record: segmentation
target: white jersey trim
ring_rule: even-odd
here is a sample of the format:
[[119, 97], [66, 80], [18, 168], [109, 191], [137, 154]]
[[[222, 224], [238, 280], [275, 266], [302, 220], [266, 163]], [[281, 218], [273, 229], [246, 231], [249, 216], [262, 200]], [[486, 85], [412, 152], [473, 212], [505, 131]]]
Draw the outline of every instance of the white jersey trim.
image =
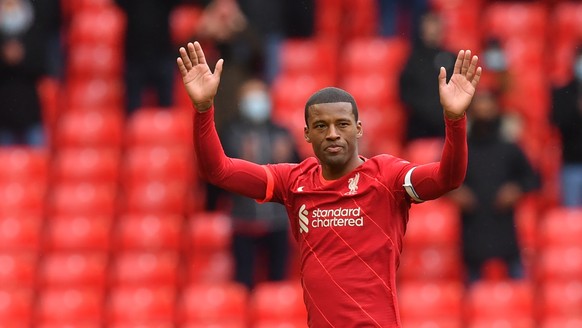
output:
[[413, 167], [406, 173], [403, 186], [409, 196], [416, 202], [420, 203], [425, 202], [419, 196], [415, 190], [413, 185], [412, 184], [411, 179], [412, 173], [415, 169], [417, 167]]

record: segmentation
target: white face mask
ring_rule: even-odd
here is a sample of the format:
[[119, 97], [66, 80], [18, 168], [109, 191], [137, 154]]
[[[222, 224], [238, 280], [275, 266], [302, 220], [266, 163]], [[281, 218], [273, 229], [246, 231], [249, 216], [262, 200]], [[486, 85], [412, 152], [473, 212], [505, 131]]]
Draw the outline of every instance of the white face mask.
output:
[[0, 0], [0, 31], [7, 36], [16, 36], [24, 33], [32, 24], [34, 17], [33, 9], [31, 3], [27, 0]]
[[254, 123], [262, 123], [266, 121], [270, 117], [271, 111], [271, 103], [270, 98], [268, 93], [261, 91], [254, 91], [245, 95], [241, 100], [239, 104], [241, 113], [243, 117], [249, 120]]
[[576, 78], [580, 81], [582, 81], [582, 56], [579, 56], [574, 65], [574, 73]]
[[493, 48], [486, 51], [484, 55], [484, 62], [487, 68], [493, 71], [502, 71], [507, 68], [507, 64], [505, 56], [502, 50], [497, 48]]

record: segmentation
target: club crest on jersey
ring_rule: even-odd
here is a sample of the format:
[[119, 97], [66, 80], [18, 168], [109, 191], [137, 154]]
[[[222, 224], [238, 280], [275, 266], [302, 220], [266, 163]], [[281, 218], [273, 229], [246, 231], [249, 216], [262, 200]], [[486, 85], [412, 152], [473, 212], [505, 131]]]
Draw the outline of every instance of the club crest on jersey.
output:
[[356, 173], [353, 177], [348, 180], [348, 187], [349, 191], [345, 193], [347, 194], [345, 195], [353, 195], [357, 193], [358, 189], [358, 185], [360, 174], [361, 173]]

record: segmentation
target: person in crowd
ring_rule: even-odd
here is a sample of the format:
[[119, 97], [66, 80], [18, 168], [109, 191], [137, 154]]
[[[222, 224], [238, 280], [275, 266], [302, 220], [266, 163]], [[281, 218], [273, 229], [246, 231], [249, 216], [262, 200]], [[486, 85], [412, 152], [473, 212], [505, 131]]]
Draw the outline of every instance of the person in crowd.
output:
[[582, 92], [582, 45], [577, 48], [576, 54], [573, 64], [573, 76], [569, 83], [561, 87], [557, 87], [552, 90], [552, 100], [551, 121], [559, 132], [563, 146], [562, 151], [561, 184], [561, 204], [568, 207], [573, 207], [582, 206]]
[[[238, 194], [228, 193], [230, 208], [229, 214], [233, 221], [233, 240], [232, 247], [235, 263], [235, 280], [244, 284], [249, 288], [254, 288], [258, 274], [260, 260], [263, 254], [266, 259], [266, 278], [270, 281], [278, 281], [286, 279], [288, 275], [289, 241], [289, 226], [285, 209], [281, 204], [273, 203], [260, 204], [249, 198]], [[296, 163], [300, 160], [297, 148], [290, 132], [284, 127], [271, 120], [271, 103], [268, 85], [260, 79], [250, 79], [242, 85], [239, 97], [240, 118], [226, 125], [219, 135], [226, 155], [261, 164], [278, 163]]]
[[443, 108], [439, 102], [438, 83], [437, 79], [428, 79], [427, 76], [438, 75], [440, 68], [445, 67], [450, 74], [455, 60], [454, 55], [442, 48], [442, 21], [436, 13], [428, 13], [422, 17], [420, 29], [420, 39], [414, 43], [410, 56], [401, 74], [399, 83], [400, 97], [407, 110], [408, 121], [407, 128], [407, 141], [422, 138], [442, 138], [444, 134], [444, 123], [439, 111], [434, 108]]
[[47, 32], [52, 28], [51, 1], [11, 0], [0, 0], [0, 97], [3, 103], [0, 109], [0, 145], [18, 145], [43, 146], [47, 143], [43, 121], [43, 116], [37, 86], [40, 79], [47, 74], [47, 57], [48, 37]]
[[524, 277], [524, 271], [516, 229], [515, 214], [516, 207], [525, 194], [539, 188], [539, 178], [519, 145], [504, 136], [503, 129], [503, 119], [496, 94], [482, 87], [475, 96], [470, 109], [471, 113], [469, 126], [468, 141], [469, 146], [467, 175], [462, 186], [448, 195], [459, 206], [462, 214], [462, 250], [468, 281], [473, 282], [483, 277], [482, 273], [486, 265], [495, 261], [503, 263], [509, 278], [518, 279]]

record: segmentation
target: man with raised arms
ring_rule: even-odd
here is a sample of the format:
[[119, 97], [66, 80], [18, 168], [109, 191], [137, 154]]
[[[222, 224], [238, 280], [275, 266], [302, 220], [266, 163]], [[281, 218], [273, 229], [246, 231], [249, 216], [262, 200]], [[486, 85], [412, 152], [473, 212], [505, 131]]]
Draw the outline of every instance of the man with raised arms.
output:
[[297, 164], [278, 164], [260, 165], [234, 158], [228, 158], [224, 153], [214, 126], [214, 101], [224, 61], [219, 59], [213, 73], [209, 67], [199, 43], [194, 42], [181, 49], [177, 62], [185, 87], [194, 107], [194, 144], [200, 175], [220, 187], [255, 199], [260, 202], [279, 202], [286, 207], [294, 237], [300, 249], [302, 283], [309, 327], [400, 327], [395, 278], [411, 204], [434, 199], [458, 187], [464, 180], [467, 164], [466, 121], [465, 112], [470, 104], [481, 75], [481, 68], [477, 66], [478, 58], [468, 51], [459, 51], [451, 78], [447, 83], [445, 69], [441, 68], [439, 76], [440, 101], [443, 106], [446, 135], [441, 161], [428, 164], [418, 165], [387, 154], [366, 158], [358, 154], [358, 139], [363, 136], [363, 123], [358, 120], [358, 110], [356, 102], [350, 94], [341, 89], [330, 87], [317, 91], [306, 101], [304, 135], [307, 142], [311, 143], [315, 155]]

